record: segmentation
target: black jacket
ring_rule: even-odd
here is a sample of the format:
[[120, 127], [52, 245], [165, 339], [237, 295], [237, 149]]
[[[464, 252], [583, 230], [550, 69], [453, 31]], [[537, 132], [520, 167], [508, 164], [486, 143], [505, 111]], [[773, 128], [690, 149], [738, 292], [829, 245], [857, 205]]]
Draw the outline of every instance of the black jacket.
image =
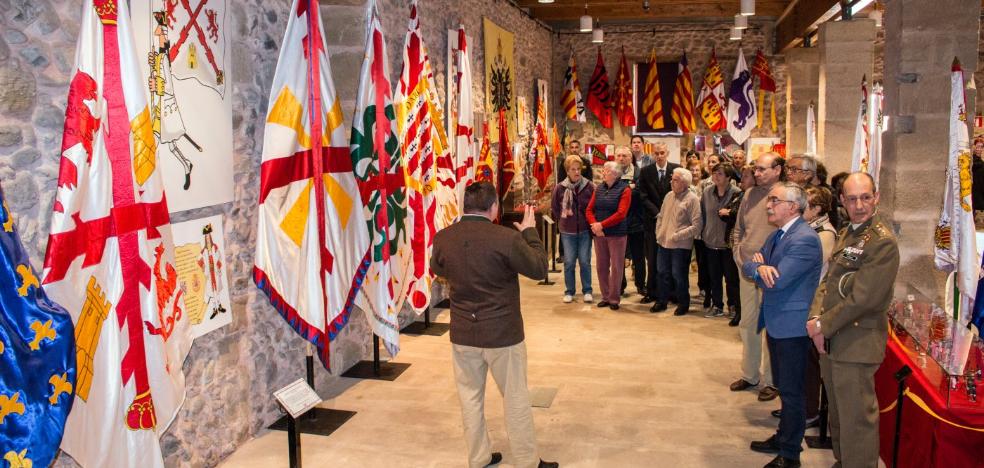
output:
[[640, 201], [644, 210], [643, 216], [643, 220], [646, 224], [647, 229], [655, 226], [657, 217], [660, 211], [665, 195], [671, 191], [671, 187], [670, 182], [673, 170], [682, 166], [668, 161], [665, 171], [664, 177], [659, 180], [659, 170], [656, 164], [654, 163], [642, 169], [637, 183], [637, 187], [640, 197]]

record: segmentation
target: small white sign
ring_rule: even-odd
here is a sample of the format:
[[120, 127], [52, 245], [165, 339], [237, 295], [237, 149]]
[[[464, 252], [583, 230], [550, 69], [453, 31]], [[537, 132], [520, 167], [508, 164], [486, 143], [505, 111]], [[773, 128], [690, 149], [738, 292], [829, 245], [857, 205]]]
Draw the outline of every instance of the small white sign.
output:
[[298, 418], [312, 408], [321, 403], [321, 399], [310, 385], [302, 378], [275, 392], [274, 396], [287, 412], [294, 418]]

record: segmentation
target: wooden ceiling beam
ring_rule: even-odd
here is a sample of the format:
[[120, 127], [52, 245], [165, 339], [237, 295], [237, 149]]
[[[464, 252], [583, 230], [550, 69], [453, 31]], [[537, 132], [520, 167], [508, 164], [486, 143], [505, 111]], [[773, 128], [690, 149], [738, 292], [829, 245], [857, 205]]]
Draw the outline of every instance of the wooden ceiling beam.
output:
[[[588, 14], [601, 20], [614, 19], [700, 18], [727, 18], [737, 14], [740, 8], [740, 0], [651, 0], [648, 12], [642, 9], [640, 0], [596, 0], [588, 2]], [[557, 0], [551, 4], [541, 4], [534, 0], [520, 0], [516, 3], [523, 8], [529, 8], [531, 15], [544, 21], [562, 21], [577, 20], [584, 12], [584, 2], [576, 0]], [[788, 0], [761, 0], [756, 3], [756, 17], [778, 17], [788, 4]]]
[[833, 7], [841, 2], [837, 0], [798, 0], [789, 13], [776, 26], [776, 52], [780, 52], [796, 44], [804, 36], [811, 26]]

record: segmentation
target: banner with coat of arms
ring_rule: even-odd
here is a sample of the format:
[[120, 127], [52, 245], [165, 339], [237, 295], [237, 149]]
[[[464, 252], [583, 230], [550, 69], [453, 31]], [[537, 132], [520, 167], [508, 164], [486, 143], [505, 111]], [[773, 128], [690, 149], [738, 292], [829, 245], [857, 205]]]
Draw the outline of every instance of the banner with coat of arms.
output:
[[[516, 97], [515, 90], [516, 80], [514, 60], [514, 34], [502, 28], [487, 18], [483, 18], [486, 110], [487, 115], [496, 115], [501, 109], [505, 110], [509, 139], [515, 141], [517, 137], [516, 121], [511, 115], [516, 108]], [[499, 121], [493, 117], [490, 121], [490, 132], [492, 144], [498, 142], [499, 128]]]

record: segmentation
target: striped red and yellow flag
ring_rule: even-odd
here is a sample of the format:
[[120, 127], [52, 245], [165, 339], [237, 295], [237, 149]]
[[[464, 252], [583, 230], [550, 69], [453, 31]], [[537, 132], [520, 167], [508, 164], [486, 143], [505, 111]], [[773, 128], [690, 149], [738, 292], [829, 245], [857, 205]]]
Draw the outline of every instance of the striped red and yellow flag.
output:
[[661, 97], [661, 92], [658, 78], [656, 54], [655, 49], [653, 49], [649, 61], [649, 71], [646, 78], [643, 98], [642, 111], [645, 119], [651, 128], [656, 129], [660, 129], [665, 127], [663, 112], [663, 105]]
[[673, 119], [677, 124], [681, 131], [685, 133], [692, 133], [696, 131], [696, 123], [694, 115], [694, 96], [691, 75], [688, 68], [686, 54], [685, 52], [679, 64], [679, 71], [675, 85], [671, 115]]
[[581, 94], [579, 81], [577, 76], [576, 65], [576, 60], [572, 49], [569, 61], [569, 65], [565, 74], [565, 79], [564, 86], [561, 97], [561, 105], [564, 109], [566, 118], [572, 120], [579, 122], [586, 122], [584, 102]]

